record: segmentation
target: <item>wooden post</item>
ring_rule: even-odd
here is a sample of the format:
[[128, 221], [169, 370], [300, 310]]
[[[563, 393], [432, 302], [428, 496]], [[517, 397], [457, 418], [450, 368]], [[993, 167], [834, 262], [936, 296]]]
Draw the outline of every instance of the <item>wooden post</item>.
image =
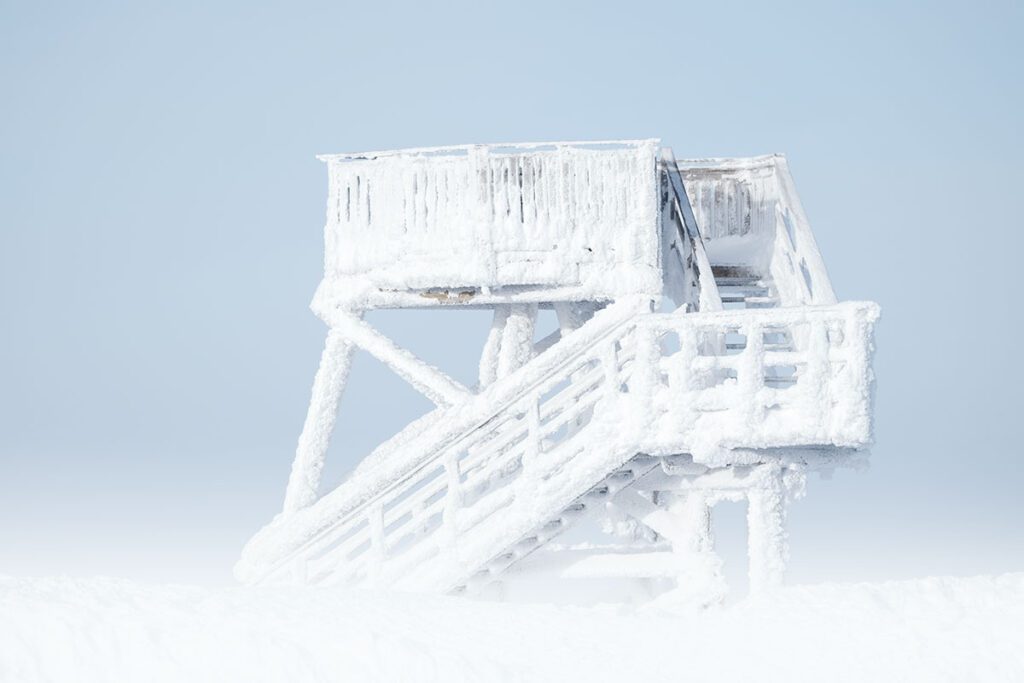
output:
[[492, 324], [488, 334], [480, 360], [479, 371], [479, 385], [480, 391], [493, 383], [498, 378], [498, 360], [500, 355], [502, 339], [510, 311], [510, 306], [504, 305], [495, 306]]
[[678, 587], [674, 592], [682, 602], [704, 606], [721, 602], [728, 590], [721, 572], [721, 560], [714, 549], [711, 533], [711, 502], [707, 491], [692, 488], [671, 504], [670, 511], [677, 521], [681, 534], [681, 540], [672, 543], [673, 553], [680, 559], [681, 571], [677, 579]]
[[508, 316], [504, 324], [497, 366], [497, 379], [507, 376], [529, 361], [533, 352], [533, 341], [537, 308], [537, 304], [514, 304], [509, 307]]
[[782, 467], [774, 463], [760, 466], [756, 484], [748, 492], [748, 534], [749, 580], [751, 594], [764, 592], [782, 584], [787, 556], [787, 549], [785, 528], [786, 498], [782, 478]]

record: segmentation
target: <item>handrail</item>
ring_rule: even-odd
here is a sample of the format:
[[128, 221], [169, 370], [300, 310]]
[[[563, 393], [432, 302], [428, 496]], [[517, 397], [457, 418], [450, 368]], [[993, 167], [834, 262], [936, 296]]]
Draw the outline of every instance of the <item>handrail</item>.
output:
[[355, 161], [397, 156], [434, 156], [467, 153], [474, 150], [516, 150], [520, 151], [549, 150], [561, 148], [606, 148], [641, 147], [647, 145], [657, 145], [659, 139], [626, 139], [625, 140], [575, 141], [519, 143], [495, 143], [426, 147], [361, 152], [322, 154], [315, 157], [322, 161]]
[[800, 269], [799, 281], [805, 285], [809, 303], [817, 305], [827, 305], [836, 303], [837, 299], [832, 287], [831, 282], [802, 205], [796, 192], [786, 159], [783, 155], [777, 155], [774, 164], [774, 175], [779, 188], [780, 207], [776, 217], [781, 224], [777, 228], [777, 238], [785, 240], [796, 255], [796, 267]]
[[662, 148], [662, 166], [667, 177], [669, 190], [680, 237], [686, 242], [693, 257], [692, 267], [695, 273], [698, 290], [697, 308], [702, 311], [719, 310], [723, 308], [719, 292], [713, 277], [711, 265], [707, 256], [702, 236], [694, 214], [673, 154], [671, 148]]

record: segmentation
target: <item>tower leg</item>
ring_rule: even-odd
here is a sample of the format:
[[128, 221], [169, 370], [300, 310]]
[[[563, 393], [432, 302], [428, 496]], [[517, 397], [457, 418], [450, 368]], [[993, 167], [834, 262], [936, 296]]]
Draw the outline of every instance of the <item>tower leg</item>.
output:
[[578, 302], [560, 302], [553, 305], [559, 325], [562, 337], [563, 337], [582, 326], [594, 313], [594, 304]]
[[504, 324], [497, 366], [497, 378], [503, 378], [527, 363], [533, 355], [534, 335], [537, 310], [537, 304], [514, 304], [509, 307], [508, 317]]
[[485, 388], [496, 380], [506, 376], [523, 365], [533, 356], [533, 340], [537, 310], [537, 304], [514, 304], [496, 307], [491, 329], [486, 340], [480, 363], [479, 378], [480, 389]]
[[493, 321], [486, 340], [480, 361], [479, 372], [479, 386], [481, 390], [493, 383], [498, 378], [498, 360], [500, 355], [502, 339], [510, 311], [510, 306], [497, 306], [494, 311]]
[[335, 423], [340, 399], [348, 376], [355, 347], [337, 330], [332, 328], [328, 333], [320, 364], [314, 380], [311, 399], [304, 425], [299, 440], [285, 496], [284, 509], [285, 514], [304, 508], [316, 501], [324, 461]]
[[673, 542], [673, 551], [679, 555], [684, 568], [678, 579], [678, 588], [670, 593], [676, 601], [686, 604], [701, 606], [717, 603], [723, 600], [727, 591], [721, 571], [721, 561], [714, 549], [711, 533], [711, 509], [708, 493], [700, 490], [692, 490], [671, 505], [670, 510], [680, 525], [682, 543]]
[[[559, 325], [562, 340], [569, 334], [583, 326], [594, 313], [594, 305], [580, 302], [561, 302], [553, 304]], [[586, 422], [587, 416], [582, 414], [576, 416], [568, 426], [566, 438], [572, 438]], [[570, 381], [574, 383], [578, 382], [581, 376], [586, 375], [585, 370], [580, 370], [570, 375]]]
[[748, 534], [749, 580], [751, 594], [760, 593], [776, 588], [782, 584], [786, 561], [788, 555], [785, 530], [786, 498], [782, 477], [782, 467], [776, 464], [762, 465], [759, 484], [748, 492]]

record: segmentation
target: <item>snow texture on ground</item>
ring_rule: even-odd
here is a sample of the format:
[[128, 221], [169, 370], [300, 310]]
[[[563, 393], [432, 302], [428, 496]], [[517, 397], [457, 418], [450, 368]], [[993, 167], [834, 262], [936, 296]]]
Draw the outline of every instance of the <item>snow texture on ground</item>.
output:
[[150, 586], [119, 579], [0, 579], [0, 681], [532, 681], [663, 681], [1024, 681], [1024, 573], [994, 577], [938, 578], [876, 584], [820, 585], [787, 588], [770, 598], [698, 613], [664, 614], [477, 602], [459, 598], [323, 588], [233, 588], [213, 590], [184, 586]]

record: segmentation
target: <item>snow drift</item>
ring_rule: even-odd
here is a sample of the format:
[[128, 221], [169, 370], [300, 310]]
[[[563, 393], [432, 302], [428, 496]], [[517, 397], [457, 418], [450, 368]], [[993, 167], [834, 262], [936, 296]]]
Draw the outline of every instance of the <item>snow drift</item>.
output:
[[1024, 573], [996, 577], [938, 578], [877, 584], [823, 585], [786, 588], [768, 597], [727, 608], [679, 614], [477, 602], [449, 597], [321, 588], [233, 588], [214, 590], [183, 586], [149, 586], [116, 579], [0, 579], [0, 680], [7, 682], [62, 681], [460, 681], [612, 680], [905, 681], [1018, 681], [1024, 679]]

